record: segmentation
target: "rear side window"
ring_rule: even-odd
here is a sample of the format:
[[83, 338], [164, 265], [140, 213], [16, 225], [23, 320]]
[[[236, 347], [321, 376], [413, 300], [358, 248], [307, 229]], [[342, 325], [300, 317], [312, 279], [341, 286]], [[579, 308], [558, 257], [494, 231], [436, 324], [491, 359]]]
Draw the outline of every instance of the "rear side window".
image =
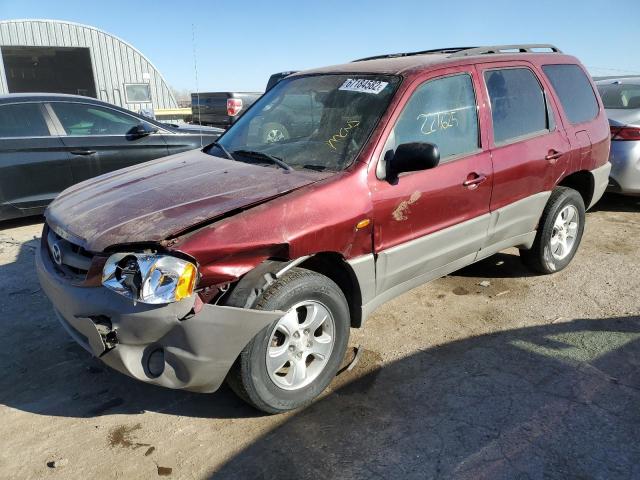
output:
[[577, 65], [566, 64], [562, 65], [545, 65], [541, 68], [549, 79], [557, 95], [570, 122], [574, 124], [580, 123], [592, 120], [598, 115], [598, 103], [591, 85], [583, 70]]
[[494, 140], [496, 144], [505, 143], [528, 135], [547, 130], [547, 122], [546, 101], [540, 84], [532, 71], [527, 68], [514, 68], [487, 71], [484, 75], [490, 99], [494, 133]]
[[0, 106], [0, 138], [21, 137], [50, 136], [50, 133], [41, 112], [39, 104], [33, 103], [26, 103], [22, 104], [15, 104]]
[[398, 145], [413, 142], [427, 142], [435, 144], [439, 150], [442, 163], [448, 158], [478, 150], [478, 125], [475, 95], [471, 78], [467, 73], [428, 81], [418, 87], [407, 103], [399, 118], [389, 139], [385, 151], [394, 150]]

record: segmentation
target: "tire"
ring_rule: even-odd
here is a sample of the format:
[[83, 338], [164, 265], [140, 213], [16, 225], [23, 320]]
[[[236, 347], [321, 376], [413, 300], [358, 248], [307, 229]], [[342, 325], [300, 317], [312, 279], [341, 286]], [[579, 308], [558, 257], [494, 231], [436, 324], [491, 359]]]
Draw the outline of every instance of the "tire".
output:
[[282, 123], [278, 122], [267, 122], [262, 129], [262, 139], [263, 143], [276, 143], [284, 140], [288, 140], [290, 137], [289, 133], [287, 129]]
[[[350, 332], [350, 318], [347, 300], [338, 286], [330, 279], [317, 273], [300, 268], [293, 268], [267, 287], [255, 300], [253, 308], [264, 310], [282, 310], [289, 313], [259, 332], [242, 351], [227, 377], [227, 382], [237, 395], [255, 408], [270, 414], [279, 413], [299, 408], [312, 402], [329, 384], [335, 376], [345, 354]], [[311, 332], [305, 327], [323, 316], [327, 316], [322, 325]], [[282, 362], [283, 357], [289, 359], [279, 371], [273, 366]], [[334, 338], [329, 352], [327, 338]], [[311, 350], [324, 349], [316, 357]], [[305, 380], [301, 380], [302, 370], [308, 375]], [[273, 353], [272, 368], [267, 365]]]
[[[535, 272], [546, 274], [557, 272], [563, 269], [570, 263], [578, 248], [583, 234], [585, 219], [585, 206], [581, 195], [575, 190], [565, 187], [558, 187], [552, 193], [543, 212], [533, 246], [530, 250], [520, 249], [520, 258], [526, 266]], [[577, 222], [576, 227], [572, 226], [573, 222]], [[561, 215], [568, 215], [562, 219]], [[564, 236], [565, 242], [561, 241]], [[557, 227], [562, 224], [562, 228]]]

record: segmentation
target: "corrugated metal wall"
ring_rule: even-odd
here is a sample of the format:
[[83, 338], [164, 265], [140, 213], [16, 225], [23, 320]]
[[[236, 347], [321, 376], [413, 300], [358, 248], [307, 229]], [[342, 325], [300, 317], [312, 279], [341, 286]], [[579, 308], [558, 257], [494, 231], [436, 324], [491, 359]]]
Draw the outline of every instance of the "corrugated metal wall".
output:
[[[90, 49], [96, 92], [99, 99], [136, 111], [142, 108], [149, 108], [149, 104], [125, 103], [124, 83], [146, 83], [150, 85], [152, 103], [153, 109], [177, 108], [177, 103], [163, 77], [151, 63], [135, 48], [118, 38], [94, 27], [56, 20], [9, 20], [0, 22], [0, 46], [86, 47]], [[0, 94], [8, 93], [4, 65], [0, 61]]]

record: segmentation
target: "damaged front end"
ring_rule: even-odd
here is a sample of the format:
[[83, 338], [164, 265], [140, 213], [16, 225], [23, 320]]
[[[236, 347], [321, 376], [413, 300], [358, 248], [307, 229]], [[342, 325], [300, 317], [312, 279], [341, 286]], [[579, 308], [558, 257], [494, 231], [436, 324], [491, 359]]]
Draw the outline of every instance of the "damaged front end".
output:
[[166, 387], [201, 392], [213, 392], [219, 387], [239, 353], [256, 334], [284, 314], [277, 311], [264, 311], [207, 304], [194, 292], [196, 264], [187, 257], [150, 251], [93, 255], [45, 227], [35, 263], [43, 290], [52, 302], [62, 325], [79, 344], [113, 368], [141, 381]]

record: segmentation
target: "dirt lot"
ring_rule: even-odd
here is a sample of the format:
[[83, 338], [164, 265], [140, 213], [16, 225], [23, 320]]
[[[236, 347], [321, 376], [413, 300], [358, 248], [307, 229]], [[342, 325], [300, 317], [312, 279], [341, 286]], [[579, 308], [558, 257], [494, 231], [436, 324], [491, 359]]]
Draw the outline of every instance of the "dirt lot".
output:
[[352, 331], [352, 343], [365, 349], [355, 369], [338, 377], [325, 397], [304, 411], [278, 416], [262, 416], [240, 402], [225, 388], [213, 395], [188, 394], [144, 385], [106, 368], [76, 345], [57, 323], [37, 281], [32, 261], [41, 225], [38, 219], [0, 224], [0, 366], [0, 478], [242, 478], [483, 478], [640, 478], [640, 200], [607, 196], [589, 216], [581, 249], [568, 269], [552, 276], [531, 276], [519, 263], [516, 251], [508, 251], [409, 293], [382, 307], [361, 331]]

